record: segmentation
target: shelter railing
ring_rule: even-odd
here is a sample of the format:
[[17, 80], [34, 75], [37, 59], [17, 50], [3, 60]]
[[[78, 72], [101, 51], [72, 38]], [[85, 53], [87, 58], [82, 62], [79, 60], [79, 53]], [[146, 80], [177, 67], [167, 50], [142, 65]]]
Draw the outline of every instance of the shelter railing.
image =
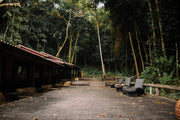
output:
[[[166, 89], [180, 91], [180, 87], [179, 86], [171, 85], [166, 85], [158, 84], [144, 83], [143, 86], [148, 87], [150, 87], [150, 89], [149, 93], [152, 94], [152, 88], [155, 88], [156, 90], [156, 95], [160, 96], [161, 94], [161, 89]], [[131, 82], [131, 84], [135, 84], [135, 82]]]

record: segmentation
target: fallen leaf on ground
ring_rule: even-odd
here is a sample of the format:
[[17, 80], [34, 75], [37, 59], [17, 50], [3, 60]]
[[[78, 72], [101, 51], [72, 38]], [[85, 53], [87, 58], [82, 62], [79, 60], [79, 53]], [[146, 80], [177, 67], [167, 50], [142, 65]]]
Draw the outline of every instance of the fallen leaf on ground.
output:
[[130, 113], [133, 115], [136, 113], [132, 112]]
[[119, 118], [123, 117], [121, 116], [123, 115], [119, 115]]
[[175, 113], [171, 112], [170, 112], [171, 115]]
[[107, 114], [105, 113], [101, 114], [99, 115], [101, 116], [105, 116]]
[[101, 116], [96, 116], [98, 118]]
[[132, 104], [137, 104], [134, 102], [132, 102]]
[[155, 102], [158, 104], [169, 104], [166, 102]]

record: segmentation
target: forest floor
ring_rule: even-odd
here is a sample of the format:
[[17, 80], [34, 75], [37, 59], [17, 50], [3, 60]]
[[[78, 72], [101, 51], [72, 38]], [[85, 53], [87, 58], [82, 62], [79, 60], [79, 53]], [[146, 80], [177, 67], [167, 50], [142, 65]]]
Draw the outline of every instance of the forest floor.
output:
[[97, 120], [95, 119], [104, 120], [176, 120], [176, 117], [174, 111], [175, 106], [176, 102], [175, 101], [156, 96], [144, 95], [139, 97], [135, 97], [124, 95], [120, 92], [116, 92], [116, 90], [108, 86], [104, 86], [104, 82], [98, 82], [98, 84], [92, 82], [91, 86], [78, 86], [77, 84], [74, 86], [58, 88], [51, 89], [51, 91], [46, 92], [14, 101], [0, 106], [0, 120]]

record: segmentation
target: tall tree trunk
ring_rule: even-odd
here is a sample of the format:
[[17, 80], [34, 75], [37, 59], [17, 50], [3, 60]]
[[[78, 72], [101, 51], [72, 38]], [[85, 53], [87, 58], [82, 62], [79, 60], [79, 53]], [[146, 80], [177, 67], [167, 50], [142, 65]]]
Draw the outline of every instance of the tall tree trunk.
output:
[[153, 66], [152, 59], [151, 46], [150, 44], [149, 46], [149, 53], [150, 61], [150, 65]]
[[139, 72], [137, 62], [135, 53], [132, 41], [131, 34], [129, 31], [129, 37], [132, 50], [134, 59], [135, 67], [136, 69], [137, 79], [139, 79]]
[[179, 77], [179, 58], [178, 54], [179, 54], [178, 50], [178, 46], [177, 39], [175, 44], [176, 48], [176, 77]]
[[140, 44], [137, 31], [138, 26], [137, 25], [135, 21], [134, 24], [134, 25], [136, 36], [137, 41], [138, 45], [139, 54], [141, 59], [142, 66], [143, 72], [144, 70], [144, 61], [142, 56]]
[[67, 23], [66, 30], [66, 36], [64, 41], [62, 45], [62, 47], [61, 45], [58, 49], [58, 53], [57, 51], [56, 57], [59, 57], [59, 55], [66, 42], [68, 38], [68, 31], [71, 19], [71, 9], [69, 12], [69, 19]]
[[9, 27], [9, 24], [7, 22], [7, 26], [5, 31], [3, 40], [5, 41], [7, 32]]
[[157, 12], [158, 17], [159, 27], [161, 39], [162, 48], [163, 56], [165, 57], [166, 56], [166, 52], [164, 38], [163, 37], [162, 26], [160, 16], [158, 4], [158, 0], [155, 0]]
[[96, 20], [97, 24], [97, 31], [99, 44], [99, 48], [101, 61], [102, 69], [103, 73], [103, 77], [106, 77], [105, 69], [103, 59], [101, 46], [101, 42], [99, 28], [99, 23], [97, 19], [96, 18], [97, 22]]
[[[79, 31], [76, 36], [76, 41], [74, 46], [76, 49], [77, 45], [77, 44], [79, 36]], [[73, 63], [74, 59], [75, 51], [74, 49], [71, 59], [71, 63]]]
[[[14, 31], [12, 31], [11, 32], [10, 38], [13, 39], [14, 35]], [[14, 23], [14, 18], [15, 14], [13, 12], [12, 23]], [[12, 25], [12, 29], [14, 30], [14, 27]]]
[[143, 47], [145, 54], [146, 58], [145, 56], [146, 60], [146, 63], [150, 62], [149, 61], [148, 56], [148, 52], [146, 48], [144, 41], [143, 43]]
[[115, 73], [117, 73], [117, 62], [114, 63]]
[[39, 39], [37, 39], [36, 49], [38, 52], [39, 48]]
[[86, 52], [84, 55], [84, 65], [86, 65]]
[[106, 77], [105, 66], [104, 65], [102, 53], [101, 42], [100, 34], [99, 29], [99, 24], [97, 12], [95, 0], [94, 1], [95, 14], [96, 22], [97, 32], [99, 45], [99, 49], [101, 62], [102, 71], [103, 73], [103, 77]]
[[128, 54], [127, 51], [128, 53], [127, 49], [128, 49], [126, 44], [126, 59], [125, 70], [126, 74], [127, 72], [127, 64]]
[[75, 59], [74, 64], [76, 64], [77, 58], [77, 54], [75, 54]]
[[149, 9], [151, 18], [152, 25], [153, 39], [153, 44], [155, 52], [155, 56], [157, 57], [157, 53], [156, 42], [156, 38], [155, 27], [153, 15], [152, 9], [151, 5], [150, 0], [148, 0]]
[[69, 55], [68, 62], [71, 63], [71, 53], [72, 45], [72, 41], [73, 37], [72, 39], [73, 35], [73, 31], [70, 36], [69, 51], [69, 53], [68, 57]]

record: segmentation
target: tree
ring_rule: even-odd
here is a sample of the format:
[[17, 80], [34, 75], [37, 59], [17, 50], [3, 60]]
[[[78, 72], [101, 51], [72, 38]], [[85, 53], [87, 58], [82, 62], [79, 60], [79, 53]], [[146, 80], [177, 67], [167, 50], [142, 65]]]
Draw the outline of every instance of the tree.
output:
[[131, 33], [129, 31], [129, 37], [132, 50], [135, 64], [136, 71], [137, 79], [139, 79], [139, 72], [137, 62], [135, 53], [132, 41]]

